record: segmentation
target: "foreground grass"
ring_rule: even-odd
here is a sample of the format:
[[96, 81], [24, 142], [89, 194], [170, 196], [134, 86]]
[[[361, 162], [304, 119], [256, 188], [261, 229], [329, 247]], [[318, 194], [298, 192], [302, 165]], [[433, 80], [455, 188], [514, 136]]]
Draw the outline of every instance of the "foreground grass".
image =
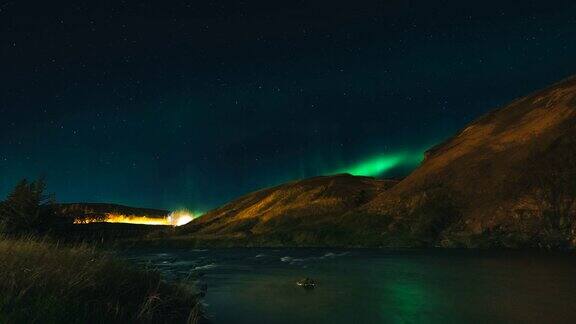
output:
[[161, 280], [158, 272], [136, 269], [110, 256], [84, 245], [69, 247], [59, 247], [53, 243], [31, 239], [8, 239], [0, 237], [0, 323], [194, 323], [202, 319], [197, 305], [198, 297], [190, 286], [169, 284]]

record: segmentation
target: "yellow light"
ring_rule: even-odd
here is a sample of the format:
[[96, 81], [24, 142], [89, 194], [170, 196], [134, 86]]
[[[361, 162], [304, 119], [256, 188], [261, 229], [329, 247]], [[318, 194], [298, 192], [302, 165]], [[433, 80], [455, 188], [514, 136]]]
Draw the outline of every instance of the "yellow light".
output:
[[77, 218], [74, 220], [74, 224], [82, 224], [103, 222], [110, 223], [124, 223], [131, 224], [154, 225], [177, 226], [185, 225], [194, 219], [194, 217], [192, 213], [186, 210], [180, 210], [171, 213], [165, 217], [154, 217], [118, 214], [114, 213], [108, 213], [102, 218], [95, 218], [91, 219], [83, 218]]
[[188, 223], [194, 219], [194, 217], [192, 213], [187, 210], [183, 209], [183, 210], [176, 211], [171, 213], [168, 217], [168, 218], [173, 226], [179, 226], [184, 225]]

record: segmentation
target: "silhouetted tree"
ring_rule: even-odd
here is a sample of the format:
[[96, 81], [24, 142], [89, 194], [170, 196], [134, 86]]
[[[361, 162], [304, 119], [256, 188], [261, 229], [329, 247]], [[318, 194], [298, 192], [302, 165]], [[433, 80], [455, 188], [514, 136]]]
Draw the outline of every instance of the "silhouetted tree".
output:
[[48, 226], [54, 219], [55, 215], [51, 207], [54, 202], [53, 196], [46, 193], [46, 182], [42, 179], [31, 182], [25, 179], [19, 182], [7, 197], [6, 200], [0, 203], [0, 221], [5, 232], [12, 233], [35, 232], [46, 230]]

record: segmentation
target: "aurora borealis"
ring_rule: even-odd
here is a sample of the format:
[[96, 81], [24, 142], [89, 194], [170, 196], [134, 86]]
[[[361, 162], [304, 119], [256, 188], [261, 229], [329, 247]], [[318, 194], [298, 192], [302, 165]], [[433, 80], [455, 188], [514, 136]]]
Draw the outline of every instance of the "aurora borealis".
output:
[[391, 170], [398, 167], [403, 167], [414, 168], [421, 162], [423, 155], [422, 153], [406, 153], [398, 152], [400, 153], [389, 154], [372, 157], [361, 161], [346, 168], [340, 170], [335, 173], [348, 173], [353, 175], [377, 177], [384, 176]]
[[96, 2], [81, 0], [71, 4], [44, 2], [31, 5], [16, 0], [0, 6], [0, 20], [2, 65], [0, 99], [0, 196], [4, 196], [20, 178], [46, 176], [50, 190], [63, 202], [104, 202], [169, 209], [207, 210], [253, 190], [299, 178], [340, 173], [384, 177], [401, 177], [417, 166], [427, 148], [447, 138], [481, 114], [576, 72], [576, 62], [571, 54], [576, 48], [576, 4], [572, 1], [513, 3], [492, 0], [472, 3], [453, 0], [438, 2], [422, 1], [321, 1], [281, 4], [262, 1], [240, 2], [219, 1], [201, 2], [182, 1]]

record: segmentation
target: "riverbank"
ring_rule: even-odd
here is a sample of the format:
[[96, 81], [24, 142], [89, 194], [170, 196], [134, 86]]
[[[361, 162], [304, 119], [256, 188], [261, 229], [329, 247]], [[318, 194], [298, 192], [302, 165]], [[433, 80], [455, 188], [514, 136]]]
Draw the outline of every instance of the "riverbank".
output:
[[418, 239], [408, 233], [386, 236], [367, 235], [363, 236], [357, 233], [351, 233], [347, 236], [343, 236], [338, 240], [324, 238], [319, 240], [314, 238], [298, 240], [279, 232], [276, 236], [243, 234], [244, 235], [209, 235], [181, 233], [177, 229], [170, 231], [152, 231], [141, 237], [128, 237], [111, 241], [118, 247], [149, 247], [178, 248], [326, 248], [409, 249], [449, 249], [492, 250], [529, 250], [560, 251], [575, 250], [575, 244], [555, 237], [550, 239], [535, 235], [531, 236], [517, 232], [492, 231], [473, 235], [459, 235], [447, 236], [441, 241], [427, 241]]
[[0, 322], [5, 323], [170, 323], [199, 323], [202, 319], [197, 292], [193, 287], [184, 283], [168, 283], [162, 280], [159, 272], [151, 270], [143, 270], [87, 245], [61, 246], [57, 243], [32, 238], [10, 239], [1, 237], [0, 242]]

